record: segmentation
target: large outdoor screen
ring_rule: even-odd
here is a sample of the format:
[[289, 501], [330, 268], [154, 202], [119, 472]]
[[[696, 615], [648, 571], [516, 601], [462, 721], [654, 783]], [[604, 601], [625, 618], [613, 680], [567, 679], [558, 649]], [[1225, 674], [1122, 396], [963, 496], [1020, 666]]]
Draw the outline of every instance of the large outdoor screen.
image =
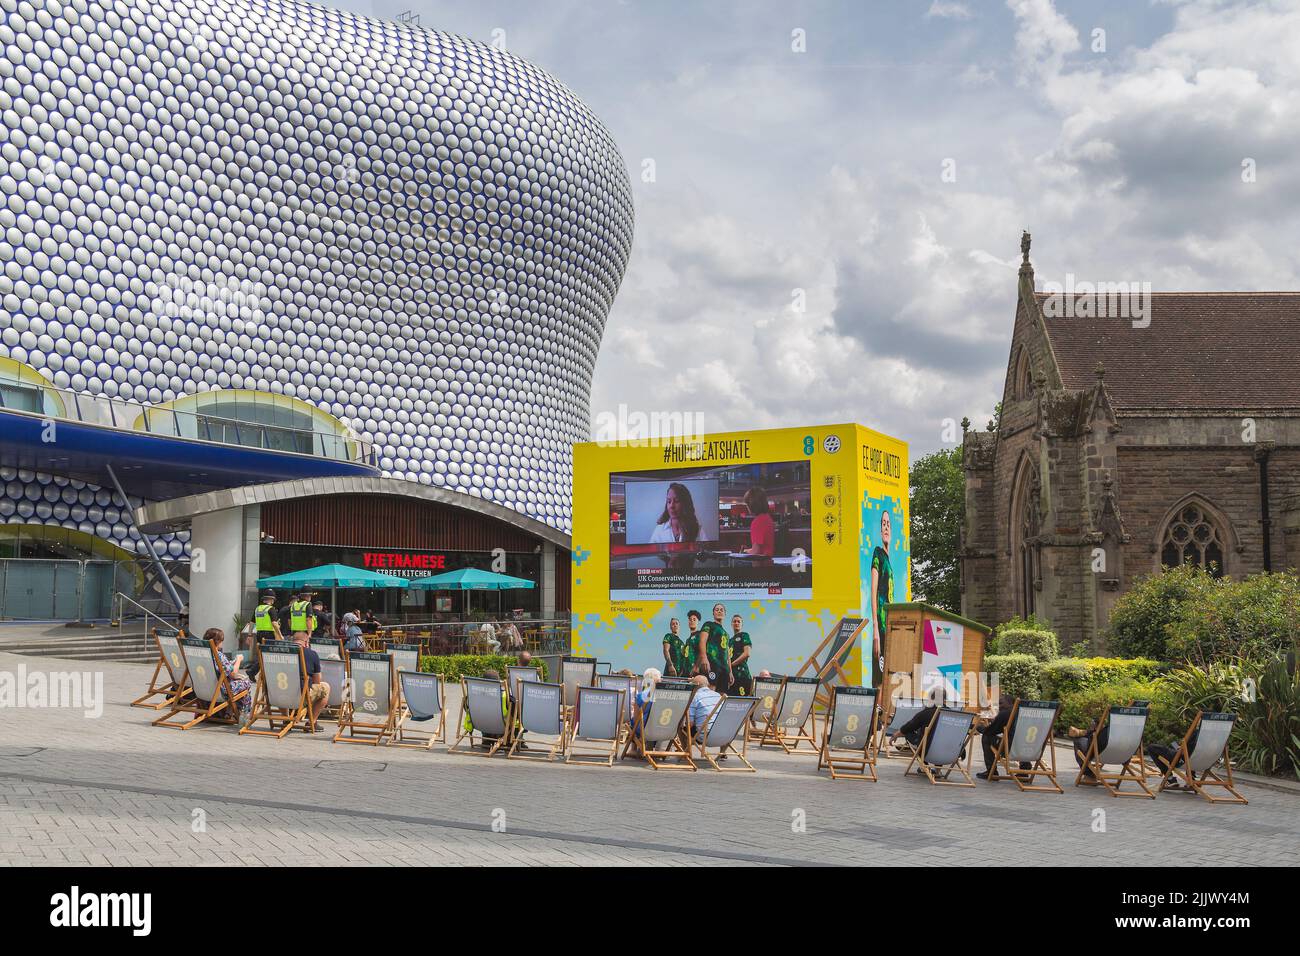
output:
[[806, 461], [610, 473], [610, 600], [697, 598], [769, 598], [808, 599], [812, 593], [812, 533], [810, 467]]

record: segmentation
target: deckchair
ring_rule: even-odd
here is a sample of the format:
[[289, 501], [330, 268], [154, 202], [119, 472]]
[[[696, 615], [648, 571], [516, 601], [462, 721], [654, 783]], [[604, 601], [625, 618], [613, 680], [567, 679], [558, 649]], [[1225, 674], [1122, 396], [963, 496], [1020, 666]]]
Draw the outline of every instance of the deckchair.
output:
[[388, 643], [385, 650], [393, 660], [395, 674], [405, 671], [419, 672], [420, 644]]
[[[564, 754], [567, 740], [566, 728], [563, 713], [563, 685], [555, 683], [547, 683], [524, 678], [517, 685], [515, 704], [515, 729], [507, 755], [507, 759], [531, 759], [551, 761]], [[553, 737], [548, 746], [537, 744], [538, 737]], [[526, 745], [526, 739], [532, 742], [532, 746]]]
[[[462, 703], [456, 727], [456, 738], [448, 752], [479, 756], [491, 756], [504, 746], [510, 743], [507, 716], [507, 697], [504, 683], [490, 678], [462, 677]], [[483, 752], [471, 748], [479, 746], [486, 748]], [[460, 746], [465, 739], [470, 741], [465, 747]], [[473, 739], [476, 733], [479, 738], [478, 743]]]
[[[1005, 728], [994, 751], [994, 761], [988, 776], [988, 781], [1011, 779], [1022, 792], [1044, 792], [1065, 793], [1058, 781], [1055, 748], [1052, 744], [1054, 725], [1060, 710], [1060, 702], [1015, 699]], [[1034, 785], [1034, 779], [1041, 776], [1045, 777], [1049, 786]], [[1021, 769], [1021, 763], [1029, 763], [1029, 769]]]
[[386, 742], [394, 732], [398, 708], [392, 661], [388, 654], [373, 652], [344, 652], [349, 673], [350, 693], [345, 697], [338, 721], [338, 729], [332, 741], [378, 745]]
[[507, 670], [507, 684], [510, 689], [510, 696], [512, 700], [518, 700], [519, 694], [519, 684], [526, 681], [531, 682], [538, 682], [542, 680], [540, 669], [532, 665], [508, 665]]
[[580, 687], [578, 689], [574, 717], [570, 723], [566, 747], [565, 763], [593, 766], [600, 765], [611, 767], [619, 756], [619, 746], [624, 734], [624, 716], [623, 693], [616, 688]]
[[[184, 730], [210, 719], [232, 724], [237, 718], [237, 702], [250, 692], [246, 689], [233, 694], [230, 681], [218, 658], [217, 643], [193, 638], [181, 638], [180, 644], [186, 670], [182, 680], [191, 690], [192, 694], [172, 700], [168, 713], [153, 721], [153, 725]], [[191, 715], [192, 719], [177, 722], [173, 719], [183, 714]]]
[[[302, 649], [294, 642], [265, 641], [256, 650], [260, 661], [250, 719], [247, 725], [240, 728], [239, 734], [271, 736], [281, 739], [296, 727], [313, 728], [308, 701], [307, 671]], [[258, 721], [267, 721], [269, 730], [257, 729]]]
[[[1186, 787], [1212, 803], [1227, 803], [1248, 804], [1247, 800], [1233, 786], [1232, 768], [1228, 750], [1229, 742], [1235, 721], [1235, 714], [1200, 711], [1174, 754], [1169, 771], [1163, 774], [1159, 789], [1162, 793], [1176, 777], [1181, 777]], [[1230, 798], [1213, 796], [1207, 791], [1207, 787], [1221, 787], [1231, 794]], [[1221, 759], [1227, 777], [1220, 777], [1213, 769]]]
[[759, 702], [751, 713], [750, 725], [747, 731], [748, 740], [761, 741], [763, 730], [780, 694], [784, 677], [779, 675], [773, 675], [768, 678], [754, 678], [752, 692]]
[[[936, 708], [927, 727], [919, 749], [914, 754], [904, 774], [909, 773], [916, 764], [932, 784], [967, 787], [976, 786], [969, 770], [973, 748], [970, 744], [975, 715], [969, 711], [946, 708]], [[955, 769], [965, 781], [952, 781], [948, 779]]]
[[[653, 698], [638, 716], [637, 726], [625, 749], [624, 754], [635, 744], [640, 753], [654, 770], [697, 770], [694, 762], [690, 759], [689, 744], [685, 742], [689, 734], [689, 709], [697, 688], [689, 683], [679, 682], [657, 682]], [[675, 757], [680, 763], [667, 763]]]
[[636, 678], [620, 674], [596, 674], [596, 687], [620, 691], [623, 703], [624, 721], [624, 737], [630, 734], [635, 715], [635, 695], [638, 683]]
[[321, 680], [330, 687], [330, 694], [325, 706], [317, 718], [318, 724], [327, 714], [337, 721], [341, 713], [344, 702], [350, 696], [346, 661], [341, 658], [335, 659], [322, 657], [320, 661], [321, 667]]
[[915, 749], [904, 738], [898, 746], [904, 753], [894, 753], [888, 739], [895, 734], [928, 704], [924, 698], [897, 697], [891, 703], [892, 709], [887, 720], [883, 721], [879, 731], [879, 739], [877, 743], [877, 755], [886, 759], [911, 755], [915, 756]]
[[576, 700], [576, 689], [581, 686], [594, 686], [597, 659], [593, 657], [586, 657], [564, 656], [561, 660], [561, 680], [565, 693], [565, 707], [571, 709]]
[[[820, 688], [820, 681], [815, 677], [786, 677], [783, 681], [782, 689], [773, 712], [769, 715], [760, 740], [760, 746], [780, 746], [784, 753], [816, 756], [821, 753], [816, 734], [816, 719], [813, 713], [815, 698]], [[811, 721], [811, 732], [807, 728]], [[800, 749], [806, 743], [807, 749]]]
[[[1141, 762], [1136, 759], [1142, 743], [1148, 712], [1145, 708], [1131, 707], [1108, 707], [1090, 741], [1074, 785], [1102, 786], [1113, 796], [1130, 796], [1155, 798], [1155, 793], [1147, 786]], [[1126, 780], [1134, 782], [1142, 792], [1124, 791], [1120, 789]], [[1098, 739], [1104, 726], [1107, 730], [1107, 747], [1099, 750]], [[1120, 771], [1116, 773], [1107, 772], [1104, 767], [1108, 765], [1120, 765]], [[1092, 779], [1086, 779], [1090, 772]]]
[[851, 779], [877, 781], [876, 765], [877, 761], [876, 735], [878, 718], [877, 690], [873, 688], [845, 685], [832, 688], [822, 745], [817, 770], [828, 769], [832, 779]]
[[446, 708], [443, 679], [440, 675], [409, 670], [400, 670], [397, 675], [402, 703], [402, 709], [396, 725], [391, 745], [401, 747], [431, 749], [435, 742], [446, 743]]
[[[755, 772], [755, 768], [747, 759], [748, 736], [746, 730], [750, 715], [759, 702], [756, 697], [749, 696], [723, 697], [707, 717], [704, 728], [692, 741], [700, 759], [705, 760], [715, 770], [726, 772]], [[729, 756], [735, 757], [742, 766], [721, 766], [719, 761]], [[738, 738], [740, 742], [740, 750], [735, 749]]]
[[[179, 642], [184, 632], [160, 634], [156, 628], [151, 632], [160, 653], [146, 693], [132, 702], [130, 706], [158, 710], [171, 705], [176, 699], [188, 692], [185, 681], [185, 665]], [[162, 697], [162, 702], [148, 703], [152, 697]], [[163, 683], [159, 683], [160, 674], [165, 672], [167, 676]]]

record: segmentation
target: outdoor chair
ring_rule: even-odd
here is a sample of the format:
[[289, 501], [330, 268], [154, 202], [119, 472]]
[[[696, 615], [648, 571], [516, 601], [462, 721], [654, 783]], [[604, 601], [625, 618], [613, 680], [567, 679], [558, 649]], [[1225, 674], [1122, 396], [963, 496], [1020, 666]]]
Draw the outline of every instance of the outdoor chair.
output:
[[[157, 711], [169, 706], [176, 700], [189, 692], [185, 682], [185, 664], [180, 645], [183, 632], [160, 634], [156, 627], [151, 633], [160, 652], [146, 694], [132, 701], [131, 706], [145, 708]], [[162, 697], [161, 702], [149, 703], [153, 697]], [[164, 672], [167, 676], [161, 684], [158, 679]]]
[[[419, 644], [397, 643], [388, 643], [385, 652], [392, 658], [395, 676], [403, 671], [419, 672]], [[400, 705], [402, 698], [402, 688], [399, 680], [398, 690]]]
[[[491, 756], [509, 743], [509, 732], [507, 695], [504, 683], [490, 678], [462, 677], [462, 702], [456, 729], [456, 738], [448, 752], [479, 756]], [[468, 744], [462, 745], [468, 739]]]
[[832, 690], [817, 770], [828, 769], [832, 779], [851, 779], [877, 781], [876, 765], [877, 759], [876, 735], [878, 718], [877, 690], [873, 688], [850, 686], [835, 686]]
[[[1230, 737], [1235, 723], [1235, 714], [1200, 711], [1175, 752], [1168, 771], [1163, 774], [1159, 791], [1164, 792], [1176, 778], [1181, 778], [1187, 791], [1196, 793], [1212, 803], [1227, 803], [1248, 804], [1247, 800], [1234, 788], [1231, 763], [1228, 751]], [[1207, 791], [1211, 787], [1220, 787], [1227, 791], [1232, 797], [1216, 797]], [[1226, 776], [1220, 777], [1213, 769], [1221, 760]]]
[[778, 746], [787, 754], [820, 756], [820, 749], [816, 735], [816, 719], [813, 712], [816, 696], [821, 686], [816, 677], [785, 677], [774, 711], [769, 715], [760, 740], [760, 747]]
[[413, 748], [431, 749], [435, 742], [446, 743], [446, 709], [443, 679], [440, 675], [410, 670], [398, 670], [398, 679], [402, 705], [392, 741], [393, 746]]
[[622, 692], [615, 689], [582, 686], [577, 688], [577, 698], [565, 748], [565, 763], [591, 766], [600, 765], [611, 767], [619, 756], [619, 746], [624, 736], [624, 709]]
[[[1006, 727], [995, 748], [994, 762], [987, 777], [990, 782], [1011, 779], [1022, 792], [1044, 792], [1065, 793], [1057, 779], [1056, 753], [1053, 744], [1053, 729], [1060, 710], [1060, 701], [1041, 701], [1016, 699], [1013, 703]], [[1044, 777], [1049, 785], [1035, 785], [1036, 777]], [[1028, 768], [1022, 769], [1020, 764], [1030, 764]]]
[[315, 652], [321, 661], [330, 660], [342, 661], [344, 653], [344, 642], [336, 638], [314, 638], [309, 639], [309, 648]]
[[583, 657], [563, 656], [561, 660], [561, 679], [565, 692], [565, 706], [571, 708], [576, 700], [576, 692], [578, 687], [587, 686], [594, 686], [597, 660], [591, 657]]
[[625, 736], [630, 733], [635, 714], [635, 695], [638, 682], [635, 678], [620, 674], [596, 674], [596, 687], [617, 690], [621, 692], [623, 702], [624, 720], [624, 732]]
[[[240, 735], [270, 736], [281, 739], [297, 726], [313, 730], [308, 702], [307, 669], [302, 649], [294, 642], [266, 641], [257, 650], [259, 666], [250, 721], [238, 731]], [[266, 721], [268, 729], [258, 729], [259, 721]]]
[[[656, 683], [653, 699], [637, 715], [637, 725], [624, 750], [624, 754], [634, 746], [654, 770], [697, 770], [694, 762], [690, 759], [689, 740], [689, 709], [697, 688], [684, 682]], [[668, 763], [675, 758], [678, 762]]]
[[393, 674], [392, 660], [386, 653], [366, 652], [345, 652], [348, 669], [350, 693], [345, 696], [338, 720], [338, 729], [333, 739], [335, 743], [339, 742], [377, 745], [387, 742], [394, 732], [397, 714], [397, 695]]
[[[1098, 724], [1083, 756], [1083, 762], [1075, 781], [1075, 785], [1102, 786], [1113, 796], [1155, 797], [1155, 793], [1147, 786], [1142, 762], [1139, 757], [1148, 714], [1146, 708], [1130, 707], [1109, 707]], [[1133, 781], [1142, 792], [1120, 789], [1125, 781]], [[1102, 728], [1106, 729], [1107, 742], [1104, 749], [1098, 747], [1098, 740], [1102, 733]], [[1106, 772], [1106, 765], [1118, 765], [1121, 769], [1117, 772]]]
[[[705, 761], [715, 770], [726, 772], [755, 772], [755, 768], [747, 759], [748, 736], [746, 730], [751, 713], [758, 704], [758, 699], [751, 696], [723, 697], [707, 717], [704, 728], [696, 735], [692, 730], [692, 743], [700, 758]], [[730, 757], [735, 757], [741, 766], [722, 766], [719, 762]], [[740, 740], [740, 749], [736, 750], [736, 740]]]
[[325, 706], [318, 717], [317, 722], [328, 715], [337, 721], [349, 691], [346, 660], [321, 658], [321, 678], [330, 688], [330, 694]]
[[[152, 722], [154, 726], [185, 730], [209, 720], [233, 724], [237, 718], [236, 704], [250, 692], [246, 689], [233, 694], [229, 678], [220, 662], [216, 643], [194, 638], [181, 638], [180, 644], [186, 670], [181, 683], [191, 689], [191, 694], [173, 700], [167, 713]], [[192, 719], [176, 721], [182, 715], [189, 715]]]
[[[945, 708], [936, 708], [918, 748], [905, 771], [909, 773], [916, 764], [932, 784], [974, 788], [975, 784], [969, 770], [973, 750], [972, 737], [975, 714], [968, 711]], [[965, 780], [953, 781], [948, 778], [956, 770]]]
[[[530, 759], [551, 761], [564, 754], [567, 738], [563, 710], [563, 685], [524, 678], [516, 685], [515, 706], [515, 729], [507, 755], [507, 759]], [[552, 738], [549, 743], [537, 741], [542, 737]], [[536, 675], [534, 668], [525, 668]]]
[[516, 702], [519, 698], [519, 686], [521, 682], [540, 682], [542, 679], [539, 667], [531, 665], [507, 665], [507, 685], [510, 690], [510, 698]]
[[776, 674], [768, 678], [754, 678], [752, 692], [759, 702], [751, 713], [750, 724], [746, 735], [750, 740], [757, 741], [761, 740], [763, 730], [780, 694], [784, 678]]

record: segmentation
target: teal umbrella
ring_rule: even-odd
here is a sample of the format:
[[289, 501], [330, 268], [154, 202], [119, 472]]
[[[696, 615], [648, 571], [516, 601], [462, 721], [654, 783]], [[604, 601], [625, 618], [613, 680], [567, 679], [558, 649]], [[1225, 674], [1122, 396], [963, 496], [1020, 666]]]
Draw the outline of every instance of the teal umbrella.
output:
[[[412, 588], [431, 590], [495, 590], [530, 589], [536, 586], [535, 582], [527, 579], [476, 569], [469, 568], [448, 572], [431, 577], [416, 579], [409, 583]], [[466, 614], [468, 610], [468, 594], [466, 594]]]
[[256, 583], [259, 589], [269, 588], [291, 590], [329, 587], [331, 591], [331, 613], [337, 627], [336, 588], [407, 588], [410, 583], [407, 579], [339, 564], [329, 564], [274, 576], [259, 578]]

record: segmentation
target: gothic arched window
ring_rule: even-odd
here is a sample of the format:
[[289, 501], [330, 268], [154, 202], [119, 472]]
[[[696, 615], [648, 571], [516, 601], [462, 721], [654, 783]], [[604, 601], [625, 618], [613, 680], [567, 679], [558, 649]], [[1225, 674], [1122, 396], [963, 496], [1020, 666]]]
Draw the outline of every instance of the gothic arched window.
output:
[[1216, 577], [1223, 576], [1226, 533], [1219, 521], [1208, 508], [1195, 500], [1182, 505], [1167, 521], [1160, 548], [1161, 564], [1167, 567], [1186, 565], [1198, 566]]
[[1027, 398], [1031, 395], [1033, 387], [1031, 374], [1029, 348], [1022, 345], [1017, 354], [1013, 369], [1012, 384], [1012, 397], [1016, 400], [1021, 400]]

